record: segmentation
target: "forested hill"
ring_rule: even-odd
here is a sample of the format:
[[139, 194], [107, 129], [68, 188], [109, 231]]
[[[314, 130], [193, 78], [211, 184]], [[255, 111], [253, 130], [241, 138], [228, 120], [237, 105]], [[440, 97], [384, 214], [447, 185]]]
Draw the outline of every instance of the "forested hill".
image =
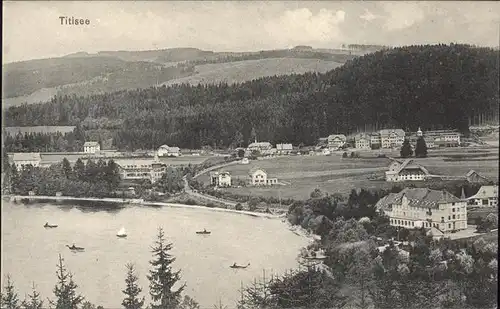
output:
[[405, 46], [404, 47], [380, 51], [357, 58], [336, 69], [323, 74], [316, 73], [264, 78], [230, 86], [226, 84], [195, 86], [183, 85], [119, 92], [83, 97], [56, 97], [49, 103], [9, 108], [5, 114], [6, 126], [35, 125], [82, 125], [85, 130], [90, 125], [111, 131], [116, 145], [123, 149], [151, 148], [166, 144], [197, 148], [203, 145], [224, 146], [244, 145], [255, 136], [262, 141], [312, 144], [320, 137], [335, 133], [351, 133], [363, 129], [402, 128], [408, 130], [439, 128], [456, 128], [466, 131], [470, 119], [476, 115], [488, 118], [498, 114], [499, 87], [498, 50], [460, 45]]

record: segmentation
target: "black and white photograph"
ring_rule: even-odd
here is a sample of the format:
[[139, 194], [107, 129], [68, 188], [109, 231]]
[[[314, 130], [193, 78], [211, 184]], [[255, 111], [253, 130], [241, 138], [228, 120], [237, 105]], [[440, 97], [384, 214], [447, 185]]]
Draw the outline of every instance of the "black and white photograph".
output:
[[491, 1], [162, 1], [2, 1], [1, 295], [0, 309], [498, 309], [498, 209], [500, 101], [500, 2]]

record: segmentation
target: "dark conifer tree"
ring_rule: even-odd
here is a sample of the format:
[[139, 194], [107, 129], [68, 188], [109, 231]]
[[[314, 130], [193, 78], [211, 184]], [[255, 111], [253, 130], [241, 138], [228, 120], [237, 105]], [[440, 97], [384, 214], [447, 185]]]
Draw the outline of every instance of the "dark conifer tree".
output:
[[181, 294], [185, 287], [185, 284], [181, 285], [177, 290], [173, 290], [174, 285], [180, 280], [180, 270], [173, 272], [171, 264], [176, 260], [169, 252], [172, 248], [172, 244], [166, 242], [164, 233], [162, 228], [159, 228], [157, 238], [152, 248], [153, 258], [150, 262], [152, 268], [149, 272], [148, 278], [150, 282], [150, 293], [153, 303], [151, 305], [152, 309], [175, 309], [180, 302], [181, 298]]
[[54, 288], [54, 293], [56, 300], [51, 302], [55, 309], [77, 309], [81, 305], [84, 300], [83, 296], [77, 294], [76, 290], [78, 286], [76, 284], [73, 280], [72, 274], [68, 272], [63, 263], [63, 259], [61, 255], [59, 255], [59, 262], [57, 266], [57, 272], [56, 272], [58, 281]]
[[415, 155], [416, 157], [420, 157], [422, 158], [427, 157], [427, 146], [425, 141], [423, 137], [419, 137], [416, 143], [415, 151]]
[[127, 275], [125, 280], [126, 286], [125, 290], [121, 290], [126, 296], [122, 302], [122, 306], [126, 309], [141, 309], [144, 304], [144, 297], [140, 298], [139, 295], [142, 291], [138, 284], [138, 278], [135, 273], [134, 264], [126, 264], [127, 271]]
[[15, 293], [15, 288], [11, 279], [10, 275], [6, 275], [6, 285], [4, 291], [1, 296], [0, 301], [1, 299], [1, 308], [4, 309], [20, 309], [20, 306], [18, 296], [16, 292]]
[[33, 282], [32, 290], [32, 294], [27, 295], [29, 298], [24, 301], [23, 304], [24, 309], [42, 309], [43, 307], [43, 302], [41, 299], [40, 295], [37, 291], [35, 287], [35, 285]]
[[400, 151], [400, 156], [403, 158], [407, 158], [412, 156], [413, 154], [412, 146], [411, 145], [408, 139], [404, 139], [406, 140], [404, 141]]
[[67, 179], [70, 179], [72, 176], [72, 168], [70, 162], [66, 159], [68, 158], [64, 158], [62, 162], [62, 166], [64, 174]]
[[84, 180], [85, 174], [85, 165], [81, 159], [79, 158], [78, 158], [74, 166], [74, 170], [75, 178], [79, 180]]

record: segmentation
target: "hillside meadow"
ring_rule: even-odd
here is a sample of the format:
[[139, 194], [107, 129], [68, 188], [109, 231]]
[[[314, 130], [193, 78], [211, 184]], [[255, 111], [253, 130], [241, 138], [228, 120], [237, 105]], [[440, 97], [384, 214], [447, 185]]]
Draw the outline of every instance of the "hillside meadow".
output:
[[269, 59], [250, 60], [221, 63], [197, 65], [195, 69], [195, 74], [188, 77], [173, 79], [163, 84], [167, 85], [186, 83], [193, 85], [202, 84], [216, 84], [222, 82], [230, 84], [244, 82], [250, 80], [268, 76], [280, 75], [301, 74], [308, 72], [318, 72], [323, 73], [336, 68], [342, 65], [342, 63], [331, 61], [315, 59], [285, 58], [273, 58]]

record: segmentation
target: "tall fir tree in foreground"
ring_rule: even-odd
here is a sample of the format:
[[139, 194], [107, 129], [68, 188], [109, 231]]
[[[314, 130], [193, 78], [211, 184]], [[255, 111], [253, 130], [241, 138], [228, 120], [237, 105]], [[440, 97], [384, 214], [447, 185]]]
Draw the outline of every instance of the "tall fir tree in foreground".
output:
[[144, 297], [140, 298], [139, 295], [142, 291], [138, 284], [138, 278], [135, 272], [134, 264], [126, 264], [127, 272], [127, 276], [125, 280], [126, 286], [125, 290], [121, 291], [126, 295], [122, 302], [122, 306], [126, 309], [141, 309], [144, 304]]
[[403, 158], [407, 158], [412, 156], [413, 154], [413, 153], [412, 147], [408, 139], [405, 139], [402, 145], [400, 152], [400, 156]]
[[9, 273], [6, 277], [6, 285], [4, 289], [4, 291], [0, 296], [0, 304], [2, 309], [20, 309], [19, 301], [17, 293], [15, 292], [15, 288], [11, 279]]
[[423, 137], [419, 137], [416, 143], [415, 152], [415, 156], [418, 157], [424, 158], [427, 157], [427, 146], [425, 141]]
[[42, 309], [43, 307], [43, 302], [41, 299], [40, 295], [37, 291], [35, 287], [35, 285], [33, 282], [32, 290], [32, 294], [29, 294], [27, 299], [23, 300], [23, 305], [24, 309]]
[[166, 242], [163, 229], [159, 227], [157, 238], [152, 248], [153, 258], [150, 262], [152, 268], [149, 272], [151, 273], [147, 276], [150, 282], [149, 289], [152, 300], [151, 309], [175, 309], [181, 301], [181, 294], [185, 287], [185, 283], [176, 290], [173, 290], [174, 285], [180, 280], [180, 271], [173, 272], [171, 264], [176, 260], [169, 252], [172, 248], [172, 244]]
[[58, 281], [53, 291], [56, 298], [56, 301], [51, 302], [55, 309], [76, 309], [83, 303], [84, 297], [76, 293], [77, 286], [75, 282], [73, 281], [72, 274], [68, 272], [63, 263], [63, 258], [59, 254], [59, 262], [57, 266], [57, 275]]

